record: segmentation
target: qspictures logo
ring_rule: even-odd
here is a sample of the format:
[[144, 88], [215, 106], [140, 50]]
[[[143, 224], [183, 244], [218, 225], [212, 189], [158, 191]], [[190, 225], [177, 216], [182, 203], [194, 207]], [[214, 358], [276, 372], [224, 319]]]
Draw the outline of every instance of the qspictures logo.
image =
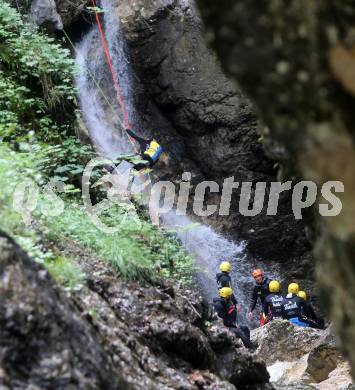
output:
[[[115, 226], [107, 226], [101, 217], [103, 213], [118, 205], [123, 206], [138, 225], [140, 220], [137, 214], [132, 199], [147, 208], [153, 224], [159, 225], [159, 217], [163, 214], [175, 210], [177, 215], [187, 215], [188, 205], [192, 206], [192, 213], [200, 217], [207, 217], [215, 215], [227, 216], [231, 213], [232, 196], [238, 197], [238, 210], [241, 215], [248, 217], [256, 216], [263, 212], [270, 216], [276, 216], [279, 211], [280, 196], [283, 192], [291, 191], [291, 207], [296, 220], [302, 219], [304, 210], [317, 204], [319, 215], [326, 217], [334, 217], [340, 214], [342, 210], [342, 203], [340, 197], [336, 195], [345, 191], [343, 183], [339, 181], [329, 181], [323, 184], [320, 189], [313, 181], [301, 181], [295, 184], [291, 181], [281, 182], [236, 182], [233, 177], [226, 178], [221, 185], [213, 181], [202, 181], [195, 186], [191, 185], [191, 172], [184, 172], [178, 185], [170, 181], [159, 181], [152, 183], [149, 174], [139, 173], [130, 168], [115, 167], [110, 159], [96, 158], [87, 163], [82, 176], [82, 206], [94, 225], [104, 233], [111, 234], [119, 231], [119, 220]], [[14, 193], [13, 206], [16, 211], [21, 214], [25, 223], [30, 223], [32, 215], [37, 208], [45, 216], [54, 218], [64, 212], [64, 203], [60, 196], [66, 190], [63, 182], [51, 180], [41, 189], [32, 179], [25, 179], [17, 185]], [[95, 187], [100, 187], [107, 196], [94, 204], [92, 200], [92, 192]], [[220, 200], [218, 204], [207, 204], [207, 193], [220, 194]], [[105, 167], [112, 167], [108, 170], [101, 169]], [[97, 178], [97, 172], [103, 173]]]

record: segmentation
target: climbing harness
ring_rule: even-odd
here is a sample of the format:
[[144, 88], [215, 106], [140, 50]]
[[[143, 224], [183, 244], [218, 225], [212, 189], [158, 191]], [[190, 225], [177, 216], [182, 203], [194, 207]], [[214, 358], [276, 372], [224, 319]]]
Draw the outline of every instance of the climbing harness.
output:
[[148, 156], [153, 162], [157, 161], [160, 156], [161, 155], [163, 150], [161, 146], [154, 140], [152, 141], [151, 141], [148, 148], [147, 149], [144, 153], [144, 155]]

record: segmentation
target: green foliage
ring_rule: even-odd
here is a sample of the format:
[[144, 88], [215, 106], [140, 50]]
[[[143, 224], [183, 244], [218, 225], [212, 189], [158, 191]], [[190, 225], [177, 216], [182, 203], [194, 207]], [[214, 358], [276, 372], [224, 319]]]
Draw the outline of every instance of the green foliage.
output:
[[[138, 220], [133, 212], [133, 206], [129, 207], [125, 204], [112, 206], [107, 212], [103, 213], [100, 217], [107, 226], [119, 226], [118, 232], [113, 234], [104, 233], [96, 227], [83, 207], [78, 205], [75, 198], [71, 199], [66, 194], [59, 194], [64, 203], [64, 211], [61, 215], [54, 217], [46, 217], [41, 214], [43, 199], [39, 199], [37, 208], [34, 212], [34, 216], [40, 225], [47, 240], [58, 243], [68, 237], [93, 254], [111, 263], [122, 276], [135, 279], [148, 278], [158, 274], [164, 277], [171, 277], [183, 282], [189, 282], [193, 271], [192, 259], [185, 252], [178, 240], [170, 233], [154, 228], [148, 221]], [[45, 177], [37, 172], [36, 166], [47, 153], [37, 149], [38, 145], [28, 153], [18, 153], [8, 148], [4, 145], [0, 145], [0, 185], [2, 189], [0, 193], [0, 228], [13, 236], [22, 247], [37, 261], [43, 264], [53, 272], [54, 276], [64, 283], [68, 288], [77, 283], [72, 275], [81, 274], [75, 270], [69, 272], [74, 266], [69, 258], [67, 268], [60, 261], [57, 265], [52, 264], [58, 258], [51, 251], [42, 247], [37, 231], [30, 226], [25, 225], [20, 214], [15, 211], [12, 206], [14, 190], [25, 178], [30, 178], [41, 184], [45, 184]], [[62, 271], [62, 279], [58, 277]]]
[[[119, 232], [112, 234], [105, 234], [96, 228], [86, 211], [79, 206], [76, 185], [85, 165], [94, 155], [91, 147], [82, 145], [73, 135], [75, 89], [72, 82], [74, 71], [73, 61], [69, 58], [69, 51], [55, 44], [54, 40], [43, 35], [22, 21], [20, 15], [4, 1], [0, 0], [0, 196], [0, 228], [8, 233], [38, 262], [46, 266], [57, 280], [68, 289], [78, 288], [85, 276], [72, 259], [58, 255], [56, 251], [43, 246], [43, 238], [48, 241], [59, 242], [68, 236], [94, 255], [110, 262], [121, 275], [128, 278], [149, 278], [155, 275], [175, 278], [183, 282], [189, 282], [193, 271], [192, 259], [187, 255], [173, 235], [161, 231], [142, 219], [138, 224], [131, 205], [121, 204], [112, 207], [102, 215], [103, 222], [110, 226], [120, 225]], [[45, 209], [50, 210], [51, 205], [45, 207], [45, 195], [41, 195], [33, 215], [36, 227], [25, 225], [23, 217], [12, 208], [14, 189], [26, 178], [31, 178], [43, 189], [49, 178], [67, 183], [60, 197], [65, 211], [57, 217], [46, 217], [41, 214]], [[125, 156], [126, 158], [136, 162], [137, 157]], [[98, 198], [99, 189], [94, 195]], [[29, 213], [26, 222], [30, 222]]]
[[52, 275], [62, 286], [68, 290], [76, 290], [80, 288], [83, 284], [85, 280], [85, 275], [82, 271], [78, 266], [74, 264], [73, 260], [66, 258], [62, 257], [58, 257], [58, 258], [44, 262], [46, 267]]
[[193, 271], [192, 259], [185, 252], [178, 241], [170, 235], [154, 228], [150, 223], [142, 221], [138, 224], [134, 217], [121, 206], [114, 207], [105, 215], [101, 216], [102, 220], [109, 226], [119, 226], [119, 232], [112, 234], [104, 233], [97, 228], [84, 210], [76, 205], [67, 206], [63, 214], [56, 218], [47, 219], [46, 224], [50, 229], [50, 240], [60, 240], [69, 237], [104, 260], [109, 261], [122, 276], [135, 279], [148, 278], [159, 272], [161, 276], [177, 278], [183, 282], [189, 282]]
[[[0, 138], [7, 141], [21, 141], [25, 140], [29, 132], [34, 131], [38, 137], [47, 142], [60, 140], [61, 136], [68, 133], [72, 120], [70, 113], [73, 109], [73, 105], [75, 97], [75, 91], [72, 81], [74, 73], [74, 63], [70, 56], [70, 52], [54, 43], [54, 40], [39, 33], [34, 27], [23, 22], [19, 14], [3, 0], [0, 0], [0, 132]], [[63, 120], [59, 127], [55, 122], [55, 118], [59, 113]]]
[[45, 266], [59, 282], [67, 289], [76, 289], [83, 283], [84, 275], [78, 266], [74, 265], [70, 258], [58, 257], [54, 254], [52, 250], [43, 247], [42, 240], [37, 230], [30, 226], [25, 225], [20, 214], [15, 211], [13, 207], [13, 196], [16, 185], [20, 183], [26, 178], [30, 178], [39, 180], [39, 176], [36, 172], [36, 167], [35, 162], [36, 158], [33, 154], [17, 153], [11, 150], [4, 145], [0, 145], [0, 186], [2, 190], [0, 192], [0, 229], [6, 232], [13, 237], [18, 244], [37, 262]]
[[43, 172], [46, 176], [56, 181], [62, 181], [66, 183], [75, 182], [76, 178], [83, 173], [86, 163], [95, 156], [91, 147], [91, 146], [81, 144], [79, 140], [74, 137], [69, 136], [59, 145], [50, 145], [44, 144], [40, 146], [38, 152], [37, 167], [38, 171]]

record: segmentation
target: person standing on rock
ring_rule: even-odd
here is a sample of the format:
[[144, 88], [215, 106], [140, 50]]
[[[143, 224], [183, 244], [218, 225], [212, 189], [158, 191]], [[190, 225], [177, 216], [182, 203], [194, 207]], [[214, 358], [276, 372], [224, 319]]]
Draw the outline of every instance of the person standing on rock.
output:
[[219, 291], [220, 297], [213, 299], [213, 304], [216, 311], [218, 315], [223, 321], [224, 325], [233, 333], [242, 340], [244, 346], [249, 349], [254, 349], [254, 345], [252, 343], [250, 339], [250, 332], [248, 327], [239, 325], [238, 321], [236, 308], [231, 298], [233, 294], [232, 288], [228, 287], [222, 287]]
[[309, 324], [304, 321], [304, 314], [307, 309], [304, 299], [298, 297], [299, 289], [299, 285], [296, 283], [291, 283], [288, 287], [288, 293], [284, 300], [281, 308], [282, 310], [282, 318], [286, 319], [295, 325], [303, 327], [309, 327]]
[[266, 319], [265, 323], [277, 318], [282, 318], [282, 306], [284, 299], [280, 293], [281, 289], [281, 286], [279, 282], [273, 279], [269, 284], [269, 290], [270, 294], [266, 298], [263, 307], [263, 312]]
[[[231, 269], [231, 265], [230, 262], [225, 261], [220, 264], [219, 268], [221, 272], [216, 274], [216, 278], [218, 289], [219, 290], [224, 287], [228, 287], [232, 288], [232, 282], [230, 274]], [[231, 299], [233, 303], [236, 307], [238, 312], [240, 312], [240, 306], [234, 294], [232, 294]]]
[[[265, 276], [263, 269], [255, 269], [252, 273], [255, 283], [252, 293], [250, 302], [250, 306], [248, 316], [250, 321], [253, 317], [253, 312], [256, 306], [259, 297], [262, 305], [264, 305], [266, 297], [270, 294], [269, 289], [269, 284], [271, 280]], [[260, 326], [264, 326], [266, 318], [263, 312], [260, 319]]]
[[305, 307], [304, 312], [302, 318], [304, 322], [309, 323], [310, 327], [320, 329], [324, 329], [324, 320], [316, 315], [313, 307], [309, 300], [305, 291], [299, 291], [298, 294], [297, 294], [299, 298], [303, 299], [305, 303]]

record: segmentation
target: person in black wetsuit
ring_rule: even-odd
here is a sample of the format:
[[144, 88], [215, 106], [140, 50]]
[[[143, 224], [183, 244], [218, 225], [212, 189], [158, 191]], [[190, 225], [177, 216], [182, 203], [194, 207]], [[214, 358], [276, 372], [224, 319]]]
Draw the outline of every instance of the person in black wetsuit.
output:
[[126, 130], [130, 137], [134, 139], [139, 145], [140, 149], [140, 154], [144, 162], [138, 163], [133, 166], [134, 169], [138, 171], [145, 168], [151, 168], [155, 165], [159, 158], [163, 150], [160, 144], [154, 139], [146, 139], [142, 138], [137, 135], [130, 129], [126, 129]]
[[297, 283], [291, 283], [288, 287], [288, 293], [284, 300], [281, 308], [282, 310], [282, 317], [288, 320], [292, 323], [298, 326], [305, 327], [309, 327], [309, 324], [305, 322], [303, 316], [306, 309], [306, 305], [304, 300], [296, 295], [299, 293], [299, 287]]
[[297, 295], [298, 295], [298, 297], [304, 300], [305, 304], [305, 306], [302, 318], [303, 318], [304, 322], [308, 323], [312, 328], [323, 329], [325, 328], [324, 320], [316, 315], [313, 307], [309, 300], [305, 291], [299, 291]]
[[[257, 303], [258, 298], [260, 298], [261, 304], [264, 305], [265, 299], [270, 293], [269, 290], [269, 284], [271, 280], [265, 276], [264, 271], [260, 269], [257, 269], [252, 272], [252, 276], [253, 276], [255, 281], [255, 285], [253, 289], [251, 297], [249, 310], [248, 317], [251, 320], [253, 316], [253, 311]], [[263, 312], [260, 319], [260, 326], [264, 326], [266, 318]]]
[[220, 298], [213, 298], [213, 304], [216, 311], [218, 315], [223, 321], [224, 325], [239, 338], [242, 340], [244, 346], [249, 349], [253, 349], [255, 348], [250, 339], [250, 332], [248, 327], [239, 325], [238, 322], [236, 309], [230, 297], [233, 295], [233, 290], [229, 287], [224, 287], [219, 290]]
[[[229, 262], [225, 261], [220, 264], [219, 268], [221, 272], [216, 274], [216, 278], [218, 289], [219, 290], [224, 287], [228, 287], [232, 288], [232, 283], [230, 273], [231, 268], [231, 264]], [[232, 294], [231, 298], [232, 302], [236, 305], [238, 312], [240, 311], [240, 307], [236, 298], [234, 294]]]
[[263, 312], [266, 318], [265, 323], [277, 318], [282, 318], [282, 306], [284, 299], [282, 295], [280, 294], [281, 286], [279, 282], [274, 280], [269, 283], [269, 291], [270, 293], [265, 299], [263, 307]]

